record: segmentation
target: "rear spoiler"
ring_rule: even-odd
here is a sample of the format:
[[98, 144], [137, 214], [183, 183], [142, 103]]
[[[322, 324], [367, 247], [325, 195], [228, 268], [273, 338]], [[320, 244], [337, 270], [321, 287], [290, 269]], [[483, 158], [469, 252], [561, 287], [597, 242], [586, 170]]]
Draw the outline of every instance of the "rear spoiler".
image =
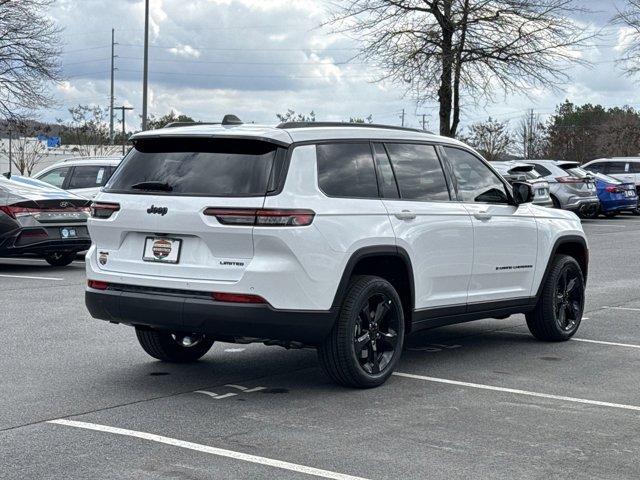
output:
[[569, 169], [578, 167], [581, 165], [577, 162], [570, 161], [568, 162], [560, 162], [556, 165], [560, 168], [563, 169]]
[[532, 165], [518, 165], [508, 170], [508, 173], [512, 174], [513, 173], [524, 173], [532, 171], [535, 167]]

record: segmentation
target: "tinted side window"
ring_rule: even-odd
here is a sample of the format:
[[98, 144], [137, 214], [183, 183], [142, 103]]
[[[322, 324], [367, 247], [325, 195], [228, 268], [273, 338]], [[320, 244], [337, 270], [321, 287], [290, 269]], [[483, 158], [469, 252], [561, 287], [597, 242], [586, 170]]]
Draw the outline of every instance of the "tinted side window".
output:
[[105, 184], [108, 178], [108, 167], [104, 166], [79, 166], [75, 167], [70, 181], [68, 187], [69, 189], [88, 188], [99, 187]]
[[640, 173], [640, 162], [629, 162], [629, 173]]
[[322, 144], [317, 146], [318, 181], [320, 189], [328, 196], [339, 197], [368, 198], [378, 198], [378, 190], [375, 170], [370, 145], [366, 143], [346, 143]]
[[411, 144], [391, 144], [386, 145], [394, 169], [402, 199], [425, 201], [446, 201], [450, 199], [445, 177], [434, 147], [429, 145]]
[[47, 183], [59, 188], [61, 188], [68, 174], [70, 167], [64, 167], [62, 168], [55, 169], [38, 178], [39, 180]]
[[612, 174], [620, 174], [625, 173], [627, 172], [626, 168], [627, 166], [626, 162], [610, 162], [607, 164], [607, 168], [605, 173]]
[[534, 170], [540, 174], [542, 176], [547, 176], [551, 175], [551, 171], [541, 165], [537, 164], [534, 165]]
[[396, 199], [400, 197], [397, 186], [394, 173], [384, 146], [383, 144], [375, 144], [374, 147], [375, 159], [379, 174], [379, 181], [382, 192], [381, 193], [384, 198]]
[[488, 168], [481, 160], [470, 153], [460, 149], [448, 147], [444, 147], [448, 159], [452, 166], [454, 183], [460, 200], [464, 202], [495, 203], [507, 203], [509, 198], [504, 184], [495, 173]]

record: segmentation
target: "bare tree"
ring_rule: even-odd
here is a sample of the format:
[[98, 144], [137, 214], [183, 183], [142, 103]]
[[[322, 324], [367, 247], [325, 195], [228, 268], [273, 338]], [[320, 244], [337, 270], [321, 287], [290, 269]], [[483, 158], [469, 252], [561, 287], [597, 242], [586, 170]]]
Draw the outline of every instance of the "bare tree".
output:
[[114, 154], [119, 151], [121, 147], [117, 145], [111, 145], [109, 138], [108, 118], [109, 112], [108, 108], [99, 106], [79, 105], [68, 109], [72, 119], [66, 123], [61, 120], [57, 122], [63, 125], [62, 138], [62, 143], [66, 145], [71, 146], [82, 156], [99, 155], [109, 155]]
[[23, 117], [27, 113], [35, 109], [52, 105], [46, 90], [48, 83], [61, 80], [61, 73], [59, 61], [60, 49], [59, 29], [45, 13], [54, 0], [0, 0], [0, 116], [6, 118]]
[[494, 92], [528, 91], [532, 86], [555, 88], [567, 78], [567, 69], [575, 63], [587, 64], [573, 50], [586, 44], [594, 35], [576, 26], [566, 17], [582, 9], [571, 0], [346, 0], [333, 2], [335, 13], [329, 22], [340, 32], [349, 32], [363, 43], [359, 57], [375, 63], [385, 71], [378, 79], [400, 82], [420, 102], [434, 100], [439, 102], [440, 134], [455, 137], [459, 126], [463, 94], [471, 102], [490, 99]]
[[[12, 135], [11, 156], [11, 162], [21, 175], [31, 176], [34, 169], [47, 155], [48, 150], [44, 143], [37, 138], [38, 132], [34, 127], [35, 122], [31, 121], [19, 120], [14, 119], [8, 122], [6, 129]], [[9, 158], [9, 149], [7, 143], [3, 143], [2, 150], [3, 155]]]
[[545, 125], [540, 115], [532, 113], [523, 116], [519, 121], [513, 133], [513, 140], [514, 152], [520, 155], [525, 159], [539, 159], [544, 157], [548, 149], [548, 139]]
[[640, 0], [627, 0], [627, 5], [625, 9], [618, 9], [618, 13], [612, 18], [612, 23], [626, 27], [624, 46], [621, 58], [617, 61], [623, 70], [630, 76], [634, 76], [640, 72]]
[[468, 129], [468, 135], [462, 139], [475, 148], [489, 161], [499, 161], [507, 151], [511, 143], [511, 136], [509, 130], [508, 123], [504, 122], [500, 122], [489, 117], [486, 122], [481, 122], [470, 125]]

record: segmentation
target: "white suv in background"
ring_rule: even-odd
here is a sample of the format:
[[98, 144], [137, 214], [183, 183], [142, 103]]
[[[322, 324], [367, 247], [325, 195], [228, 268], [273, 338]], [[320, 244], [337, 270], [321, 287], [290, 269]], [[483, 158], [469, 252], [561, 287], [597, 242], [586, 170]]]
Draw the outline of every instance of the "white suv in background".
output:
[[459, 141], [407, 129], [370, 125], [285, 123], [275, 127], [238, 124], [237, 118], [225, 118], [222, 124], [167, 128], [133, 135], [133, 148], [93, 204], [89, 228], [94, 243], [87, 254], [86, 306], [95, 318], [134, 326], [143, 350], [159, 360], [179, 362], [195, 361], [205, 354], [215, 341], [275, 344], [290, 348], [317, 347], [321, 366], [334, 381], [347, 386], [370, 387], [384, 383], [399, 361], [405, 335], [418, 330], [490, 317], [505, 318], [523, 312], [533, 336], [546, 341], [568, 340], [576, 331], [581, 321], [588, 262], [587, 243], [579, 220], [573, 213], [533, 206], [531, 187], [521, 182], [511, 186], [477, 153]]
[[44, 169], [36, 174], [34, 178], [88, 199], [93, 199], [109, 179], [121, 161], [123, 156], [107, 156], [105, 157], [72, 157], [64, 160]]

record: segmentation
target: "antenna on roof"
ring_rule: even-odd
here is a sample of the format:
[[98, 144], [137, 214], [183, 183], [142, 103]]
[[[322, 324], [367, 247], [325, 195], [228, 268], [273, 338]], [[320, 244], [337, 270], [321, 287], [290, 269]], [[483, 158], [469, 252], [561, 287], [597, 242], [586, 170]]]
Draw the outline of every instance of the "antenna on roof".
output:
[[236, 115], [228, 114], [226, 115], [225, 115], [222, 121], [222, 125], [242, 125], [243, 123]]

